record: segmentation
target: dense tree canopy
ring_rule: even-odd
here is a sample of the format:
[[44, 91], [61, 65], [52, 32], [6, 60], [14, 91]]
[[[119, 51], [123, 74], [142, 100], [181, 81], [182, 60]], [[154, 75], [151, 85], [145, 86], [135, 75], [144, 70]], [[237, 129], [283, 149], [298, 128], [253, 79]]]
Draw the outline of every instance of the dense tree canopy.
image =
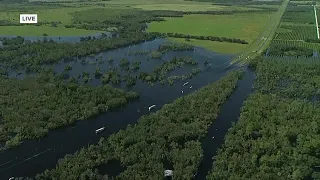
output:
[[318, 125], [320, 122], [320, 106], [318, 102], [320, 82], [319, 75], [319, 61], [305, 58], [291, 58], [285, 59], [277, 58], [272, 60], [267, 59], [257, 59], [250, 64], [256, 69], [257, 77], [255, 87], [257, 92], [250, 96], [244, 104], [239, 120], [236, 125], [230, 129], [226, 136], [224, 145], [220, 149], [215, 159], [211, 173], [207, 177], [208, 180], [225, 179], [301, 179], [320, 180], [320, 130]]
[[282, 99], [275, 95], [265, 95], [257, 93], [249, 98], [244, 105], [239, 121], [227, 134], [224, 145], [220, 150], [213, 165], [213, 172], [208, 176], [208, 180], [225, 179], [315, 179], [320, 180], [320, 130], [318, 125], [320, 122], [320, 107], [316, 107], [311, 103], [296, 100]]
[[138, 94], [131, 92], [127, 93], [119, 89], [115, 89], [108, 85], [93, 87], [71, 83], [66, 84], [61, 81], [56, 79], [51, 73], [43, 74], [36, 78], [26, 78], [22, 80], [0, 77], [0, 116], [2, 120], [0, 122], [0, 142], [5, 144], [7, 148], [19, 144], [20, 141], [24, 139], [38, 138], [48, 133], [48, 130], [72, 123], [78, 120], [83, 120], [95, 115], [126, 104], [130, 100], [137, 98]]
[[275, 93], [280, 95], [283, 97], [309, 99], [307, 100], [318, 99], [320, 97], [320, 93], [319, 89], [320, 85], [320, 68], [318, 60], [314, 61], [312, 59], [304, 58], [295, 58], [283, 59], [280, 58], [272, 60], [265, 60], [261, 62], [256, 66], [257, 74], [257, 79], [255, 87], [262, 92], [267, 93]]
[[66, 180], [81, 179], [88, 171], [93, 172], [93, 168], [101, 164], [106, 163], [112, 159], [119, 160], [126, 169], [115, 179], [162, 179], [164, 169], [169, 168], [174, 168], [174, 179], [191, 179], [197, 170], [202, 158], [202, 153], [201, 144], [199, 140], [204, 137], [209, 126], [216, 118], [221, 106], [236, 87], [237, 80], [241, 77], [241, 73], [238, 71], [230, 73], [218, 81], [203, 88], [191, 94], [179, 98], [172, 103], [164, 105], [159, 111], [141, 117], [136, 125], [129, 125], [126, 129], [112, 135], [107, 140], [101, 139], [98, 145], [92, 145], [88, 148], [84, 148], [72, 155], [67, 155], [64, 159], [60, 160], [55, 169], [46, 171], [38, 175], [36, 179], [62, 179]]
[[313, 56], [313, 50], [308, 48], [302, 47], [298, 47], [290, 45], [280, 44], [275, 44], [271, 46], [270, 47], [268, 50], [268, 56], [286, 56], [301, 57], [305, 57], [305, 56], [309, 57]]

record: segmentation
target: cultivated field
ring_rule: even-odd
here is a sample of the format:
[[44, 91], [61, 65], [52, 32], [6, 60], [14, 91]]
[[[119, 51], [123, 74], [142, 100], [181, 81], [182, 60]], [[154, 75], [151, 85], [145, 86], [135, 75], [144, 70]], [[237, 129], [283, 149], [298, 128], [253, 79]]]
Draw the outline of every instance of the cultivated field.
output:
[[1, 35], [10, 35], [31, 36], [40, 36], [45, 33], [51, 36], [58, 36], [79, 35], [83, 35], [94, 34], [100, 31], [91, 30], [77, 29], [64, 28], [65, 25], [71, 24], [73, 18], [71, 13], [77, 11], [82, 11], [84, 10], [98, 7], [99, 6], [79, 7], [60, 7], [50, 8], [47, 6], [30, 6], [22, 9], [15, 6], [9, 10], [0, 12], [0, 21], [3, 20], [18, 24], [19, 22], [19, 14], [23, 13], [27, 13], [38, 14], [38, 22], [61, 22], [61, 24], [57, 24], [57, 27], [45, 26], [36, 26], [32, 25], [20, 26], [14, 26], [10, 25], [1, 27], [0, 32]]
[[[301, 1], [290, 1], [282, 18], [272, 42], [268, 52], [268, 56], [274, 56], [278, 57], [285, 56], [294, 56], [298, 57], [301, 56], [305, 56], [310, 58], [314, 56], [314, 53], [320, 51], [320, 46], [319, 42], [317, 35], [317, 30], [315, 10], [314, 6], [311, 4], [310, 6], [311, 0], [310, 2], [304, 1], [304, 3]], [[316, 15], [318, 16], [319, 10]], [[310, 3], [307, 6], [306, 3]]]
[[[250, 44], [257, 39], [259, 34], [264, 31], [265, 25], [275, 11], [266, 12], [266, 8], [277, 8], [277, 5], [250, 5], [246, 6], [232, 5], [214, 5], [208, 2], [203, 2], [176, 0], [150, 0], [152, 1], [142, 0], [133, 1], [125, 0], [117, 1], [113, 0], [101, 2], [76, 2], [72, 3], [68, 2], [55, 1], [51, 4], [6, 7], [4, 8], [9, 10], [0, 12], [0, 21], [3, 20], [13, 23], [18, 23], [20, 13], [38, 13], [38, 22], [60, 22], [54, 26], [47, 24], [39, 26], [28, 25], [26, 26], [18, 26], [10, 24], [2, 27], [0, 30], [0, 34], [5, 35], [36, 36], [40, 36], [46, 34], [53, 36], [86, 35], [92, 35], [101, 31], [97, 30], [78, 26], [74, 28], [67, 28], [64, 26], [69, 26], [73, 24], [76, 19], [92, 21], [96, 19], [103, 20], [111, 20], [116, 19], [124, 14], [129, 15], [130, 11], [135, 12], [136, 10], [147, 11], [162, 10], [196, 12], [206, 11], [215, 12], [224, 12], [218, 15], [206, 14], [197, 14], [185, 15], [181, 18], [165, 18], [165, 21], [159, 22], [151, 22], [148, 32], [168, 32], [202, 36], [212, 36], [230, 38], [236, 38], [247, 41]], [[221, 53], [230, 53], [235, 54], [244, 51], [249, 44], [242, 44], [193, 39], [186, 41], [184, 39], [170, 38], [172, 41], [184, 42], [198, 46]], [[225, 14], [223, 13], [232, 11], [240, 11], [241, 13]], [[259, 11], [264, 10], [262, 13], [244, 11]]]
[[[154, 22], [150, 24], [148, 31], [153, 32], [170, 32], [186, 34], [204, 36], [213, 36], [234, 38], [238, 38], [243, 39], [249, 42], [249, 45], [258, 36], [263, 29], [265, 23], [260, 22], [266, 22], [270, 17], [270, 13], [261, 13], [257, 14], [253, 13], [235, 13], [237, 14], [225, 15], [187, 15], [182, 18], [166, 18], [166, 21], [160, 22]], [[216, 42], [212, 42], [204, 40], [192, 40], [191, 38], [191, 43], [195, 45], [204, 47], [214, 51], [217, 51], [223, 53], [236, 53], [240, 52], [245, 49], [247, 45], [243, 45], [226, 43]]]

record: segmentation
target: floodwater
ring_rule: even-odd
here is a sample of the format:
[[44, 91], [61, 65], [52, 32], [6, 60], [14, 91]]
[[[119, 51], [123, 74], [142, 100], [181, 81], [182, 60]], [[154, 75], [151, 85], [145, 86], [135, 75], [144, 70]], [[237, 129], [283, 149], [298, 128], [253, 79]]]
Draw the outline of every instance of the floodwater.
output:
[[[7, 179], [11, 177], [32, 177], [48, 169], [52, 169], [56, 166], [58, 159], [63, 157], [67, 154], [73, 153], [81, 148], [90, 144], [97, 143], [100, 137], [107, 137], [113, 133], [125, 128], [129, 124], [134, 124], [143, 115], [149, 113], [148, 107], [153, 104], [157, 104], [155, 111], [165, 104], [170, 103], [179, 97], [185, 95], [219, 79], [223, 76], [230, 67], [228, 63], [232, 57], [228, 55], [222, 55], [204, 50], [205, 49], [197, 48], [193, 51], [173, 52], [166, 53], [162, 59], [170, 59], [174, 56], [181, 57], [189, 56], [198, 61], [200, 68], [206, 60], [212, 64], [212, 68], [207, 69], [190, 79], [188, 86], [182, 87], [184, 81], [177, 81], [173, 86], [156, 84], [153, 86], [138, 81], [136, 85], [131, 90], [135, 91], [140, 93], [140, 99], [131, 102], [127, 105], [117, 109], [83, 121], [79, 121], [72, 125], [51, 131], [47, 136], [37, 140], [28, 140], [17, 147], [0, 153], [0, 175], [1, 179]], [[161, 60], [155, 59], [148, 59], [143, 55], [129, 56], [130, 52], [134, 51], [149, 50], [155, 49], [161, 44], [166, 41], [162, 39], [156, 39], [156, 40], [97, 54], [105, 59], [110, 56], [114, 59], [114, 63], [125, 56], [129, 61], [136, 60], [141, 61], [141, 71], [147, 70], [151, 71], [153, 66], [161, 64]], [[90, 64], [84, 65], [78, 61], [74, 62], [63, 63], [59, 65], [52, 66], [57, 72], [62, 71], [64, 66], [70, 64], [73, 68], [70, 74], [76, 76], [84, 71], [88, 71], [91, 75], [96, 69], [96, 64]], [[180, 74], [185, 72], [190, 73], [190, 67], [178, 69], [170, 75], [177, 73]], [[94, 130], [104, 126], [107, 127], [105, 131], [97, 135]], [[101, 69], [106, 69], [109, 65], [106, 59], [101, 65]], [[95, 85], [101, 84], [99, 80], [94, 79], [90, 84]], [[88, 60], [94, 60], [98, 57], [87, 57]], [[225, 133], [221, 133], [221, 142]], [[116, 166], [115, 168], [107, 171], [116, 171]], [[236, 95], [242, 98], [243, 94]], [[183, 95], [180, 90], [184, 91]], [[124, 88], [124, 85], [119, 86]], [[238, 110], [233, 108], [234, 111]], [[221, 120], [215, 121], [220, 122]]]
[[213, 162], [212, 156], [213, 158], [216, 154], [218, 149], [224, 142], [224, 138], [229, 129], [232, 125], [233, 122], [237, 122], [240, 114], [242, 105], [245, 100], [253, 90], [252, 86], [254, 81], [255, 77], [254, 71], [248, 68], [243, 78], [238, 82], [236, 90], [232, 93], [227, 102], [224, 103], [221, 109], [220, 113], [217, 118], [212, 124], [208, 130], [208, 134], [202, 141], [202, 148], [204, 152], [203, 160], [198, 169], [197, 175], [195, 179], [201, 180], [205, 180], [207, 175], [212, 168]]
[[[97, 34], [93, 34], [85, 36], [24, 36], [22, 37], [26, 40], [29, 40], [33, 42], [34, 41], [41, 41], [45, 39], [49, 40], [52, 39], [53, 41], [60, 42], [68, 42], [73, 43], [80, 42], [80, 39], [83, 37], [91, 36], [92, 37], [99, 38], [103, 35], [100, 33], [95, 33]], [[13, 38], [18, 37], [16, 36], [0, 36], [0, 37]], [[104, 33], [108, 36], [106, 37], [111, 37], [111, 33], [110, 32], [106, 32]], [[2, 44], [0, 40], [0, 48]]]

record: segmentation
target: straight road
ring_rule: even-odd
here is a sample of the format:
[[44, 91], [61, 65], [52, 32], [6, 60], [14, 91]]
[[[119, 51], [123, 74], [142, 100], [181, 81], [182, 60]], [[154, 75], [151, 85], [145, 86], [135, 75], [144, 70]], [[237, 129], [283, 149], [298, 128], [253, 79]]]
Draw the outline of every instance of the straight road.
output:
[[317, 16], [316, 5], [312, 6], [314, 7], [314, 11], [316, 24], [317, 34], [317, 38], [319, 39], [320, 38], [319, 33], [319, 29]]
[[268, 46], [274, 36], [276, 30], [286, 9], [288, 4], [290, 0], [284, 0], [283, 4], [279, 7], [279, 9], [274, 15], [270, 15], [269, 19], [269, 23], [266, 24], [265, 29], [254, 42], [251, 43], [247, 49], [232, 60], [231, 64], [237, 63], [241, 65], [245, 64], [251, 59], [257, 55], [261, 54]]

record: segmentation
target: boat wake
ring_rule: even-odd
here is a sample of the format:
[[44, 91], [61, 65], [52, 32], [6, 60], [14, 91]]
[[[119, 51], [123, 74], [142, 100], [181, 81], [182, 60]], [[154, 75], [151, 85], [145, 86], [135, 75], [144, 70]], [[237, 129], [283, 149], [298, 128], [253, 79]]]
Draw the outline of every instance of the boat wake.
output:
[[0, 167], [1, 167], [13, 161], [11, 160], [9, 161], [8, 161], [0, 165]]
[[[21, 161], [17, 163], [13, 164], [13, 165], [1, 170], [0, 172], [2, 172], [12, 168], [27, 161], [37, 157], [38, 156], [47, 152], [53, 149], [51, 148], [49, 149], [48, 149], [32, 156]], [[11, 161], [9, 161], [0, 165], [0, 167], [13, 161], [12, 159]]]

